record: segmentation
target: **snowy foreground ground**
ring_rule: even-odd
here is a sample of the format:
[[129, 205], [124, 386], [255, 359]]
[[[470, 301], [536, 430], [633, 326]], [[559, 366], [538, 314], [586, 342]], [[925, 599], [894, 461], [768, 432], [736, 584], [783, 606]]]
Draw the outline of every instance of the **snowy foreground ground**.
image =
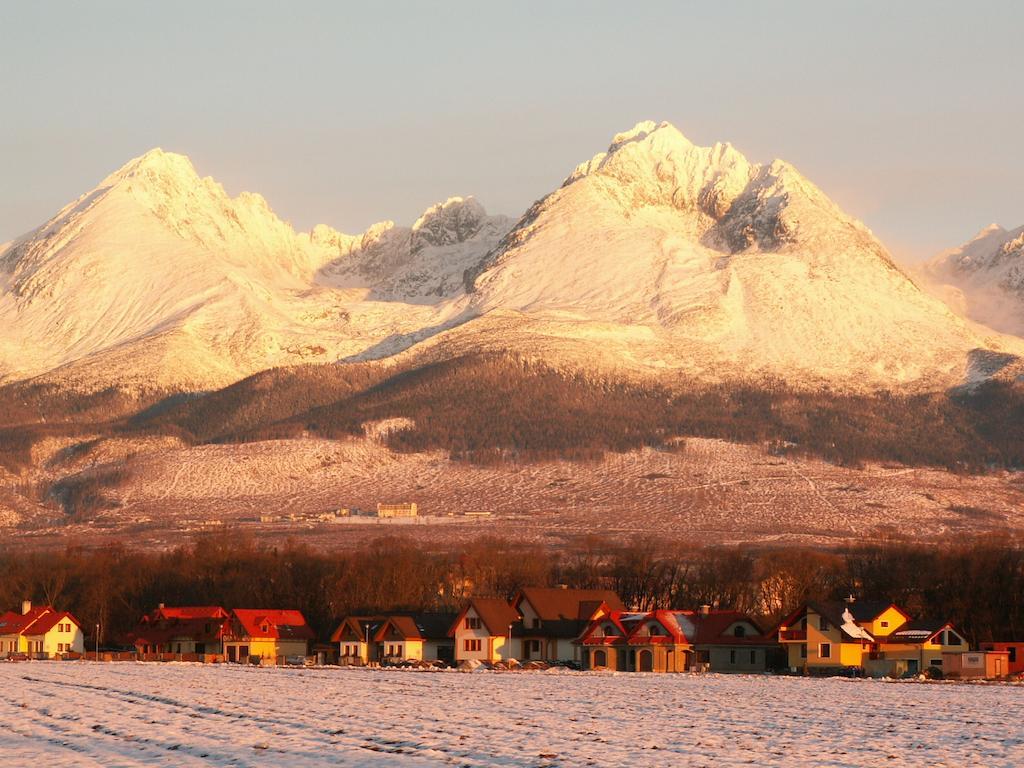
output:
[[297, 670], [175, 664], [98, 664], [81, 662], [0, 664], [0, 759], [4, 765], [89, 766], [137, 766], [501, 765], [505, 766], [648, 765], [694, 766], [755, 765], [875, 766], [879, 765], [1024, 766], [1024, 687], [1009, 685], [931, 684], [736, 676], [638, 675], [559, 673], [450, 673], [324, 669]]

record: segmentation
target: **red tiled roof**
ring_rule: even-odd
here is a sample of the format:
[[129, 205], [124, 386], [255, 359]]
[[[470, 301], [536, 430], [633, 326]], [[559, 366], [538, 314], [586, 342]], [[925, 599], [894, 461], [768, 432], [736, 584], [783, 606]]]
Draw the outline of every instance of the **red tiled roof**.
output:
[[154, 618], [173, 619], [211, 619], [226, 618], [230, 615], [224, 608], [217, 606], [185, 606], [183, 607], [162, 607], [155, 610], [152, 615]]
[[68, 620], [81, 628], [81, 624], [71, 613], [55, 611], [51, 606], [38, 606], [23, 614], [8, 611], [0, 616], [0, 635], [26, 635], [33, 636], [45, 634], [59, 623]]
[[300, 611], [294, 610], [260, 609], [234, 609], [232, 612], [238, 623], [241, 636], [252, 638], [296, 640], [311, 640], [316, 636]]

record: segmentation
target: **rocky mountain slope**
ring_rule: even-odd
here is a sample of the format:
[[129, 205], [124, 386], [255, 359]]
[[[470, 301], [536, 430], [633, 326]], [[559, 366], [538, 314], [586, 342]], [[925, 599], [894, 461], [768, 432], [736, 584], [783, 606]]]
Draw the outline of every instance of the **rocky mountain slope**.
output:
[[978, 322], [1008, 334], [1024, 336], [1024, 227], [1008, 231], [996, 223], [984, 229], [968, 242], [958, 247], [941, 253], [923, 267], [922, 276], [936, 287], [944, 299], [958, 311]]
[[429, 209], [409, 228], [384, 221], [360, 235], [346, 235], [323, 225], [301, 234], [275, 216], [261, 196], [245, 193], [232, 200], [214, 180], [199, 178], [186, 157], [155, 150], [131, 162], [30, 234], [0, 249], [0, 382], [31, 378], [87, 390], [115, 386], [205, 391], [267, 367], [305, 361], [434, 360], [472, 352], [509, 350], [573, 369], [597, 368], [647, 376], [667, 371], [715, 380], [779, 377], [796, 386], [938, 389], [1016, 370], [1024, 343], [967, 322], [919, 288], [892, 261], [878, 240], [784, 161], [754, 165], [728, 144], [697, 148], [669, 124], [641, 123], [570, 174], [563, 186], [536, 203], [516, 222], [487, 214], [474, 199], [453, 198]]

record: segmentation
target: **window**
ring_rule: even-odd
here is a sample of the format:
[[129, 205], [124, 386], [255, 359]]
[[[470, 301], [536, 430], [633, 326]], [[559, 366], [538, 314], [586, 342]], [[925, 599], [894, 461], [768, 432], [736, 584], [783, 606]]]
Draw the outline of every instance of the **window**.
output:
[[883, 628], [888, 628], [889, 626], [889, 622], [887, 621], [881, 621], [880, 623], [880, 627]]
[[731, 649], [730, 654], [730, 658], [729, 662], [731, 666], [736, 664], [736, 651]]
[[807, 651], [807, 644], [805, 643], [800, 645], [800, 658], [806, 659], [808, 654]]
[[741, 638], [746, 636], [746, 627], [743, 625], [737, 625], [734, 629], [733, 633], [735, 637], [739, 637]]
[[607, 657], [605, 651], [599, 649], [594, 652], [593, 659], [593, 667], [603, 667], [607, 666]]
[[531, 627], [534, 628], [540, 628], [541, 626], [541, 619], [538, 617], [534, 617], [531, 621]]
[[756, 664], [756, 651], [752, 650], [749, 653], [749, 662], [751, 665]]
[[469, 630], [475, 630], [481, 628], [481, 619], [476, 616], [467, 616], [465, 622], [465, 628]]
[[933, 659], [929, 662], [931, 666], [941, 667], [942, 665], [942, 660], [943, 659], [939, 658], [937, 659]]
[[818, 654], [820, 658], [831, 658], [831, 643], [823, 643], [819, 645], [819, 654]]
[[808, 625], [807, 618], [805, 615], [801, 620], [800, 625], [801, 630], [807, 631], [806, 630]]
[[1015, 663], [1017, 659], [1017, 646], [1008, 646], [1007, 650], [1009, 654], [1008, 659], [1009, 663]]
[[819, 627], [820, 631], [824, 632], [828, 632], [830, 629], [830, 625], [828, 621], [825, 617], [819, 617]]
[[467, 652], [477, 652], [481, 651], [482, 647], [482, 639], [464, 639], [464, 650]]

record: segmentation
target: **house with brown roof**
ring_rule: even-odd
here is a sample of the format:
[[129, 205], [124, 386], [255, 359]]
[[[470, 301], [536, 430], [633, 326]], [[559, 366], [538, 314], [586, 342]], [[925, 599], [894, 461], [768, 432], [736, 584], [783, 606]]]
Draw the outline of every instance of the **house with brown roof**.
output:
[[472, 598], [449, 628], [449, 635], [454, 641], [455, 662], [474, 661], [495, 662], [517, 658], [513, 644], [513, 627], [519, 619], [519, 613], [502, 598]]
[[31, 601], [24, 601], [20, 613], [9, 611], [0, 615], [0, 658], [23, 655], [36, 659], [58, 658], [70, 654], [80, 654], [84, 652], [84, 636], [81, 623], [69, 612], [58, 611], [50, 606], [33, 607]]
[[377, 657], [384, 664], [406, 661], [440, 661], [451, 663], [455, 660], [454, 640], [449, 634], [449, 630], [456, 618], [456, 614], [444, 613], [416, 613], [412, 614], [388, 615], [372, 637], [377, 646]]
[[230, 614], [221, 606], [197, 606], [169, 607], [161, 604], [153, 611], [142, 618], [129, 637], [140, 655], [157, 655], [172, 654], [184, 656], [195, 656], [220, 655], [223, 651], [223, 640], [230, 623]]
[[568, 662], [580, 662], [580, 647], [576, 642], [581, 633], [591, 621], [613, 611], [622, 611], [626, 608], [613, 590], [525, 587], [513, 599], [511, 605], [520, 617], [513, 627], [514, 639], [518, 639], [519, 661], [535, 660]]
[[365, 666], [379, 661], [378, 646], [372, 639], [387, 617], [383, 616], [348, 616], [343, 619], [330, 637], [331, 643], [338, 644], [339, 657], [337, 662], [343, 666]]
[[300, 611], [272, 609], [233, 609], [223, 638], [224, 654], [228, 662], [244, 662], [264, 664], [284, 664], [288, 658], [304, 657], [308, 655], [310, 642], [315, 638], [315, 634]]

